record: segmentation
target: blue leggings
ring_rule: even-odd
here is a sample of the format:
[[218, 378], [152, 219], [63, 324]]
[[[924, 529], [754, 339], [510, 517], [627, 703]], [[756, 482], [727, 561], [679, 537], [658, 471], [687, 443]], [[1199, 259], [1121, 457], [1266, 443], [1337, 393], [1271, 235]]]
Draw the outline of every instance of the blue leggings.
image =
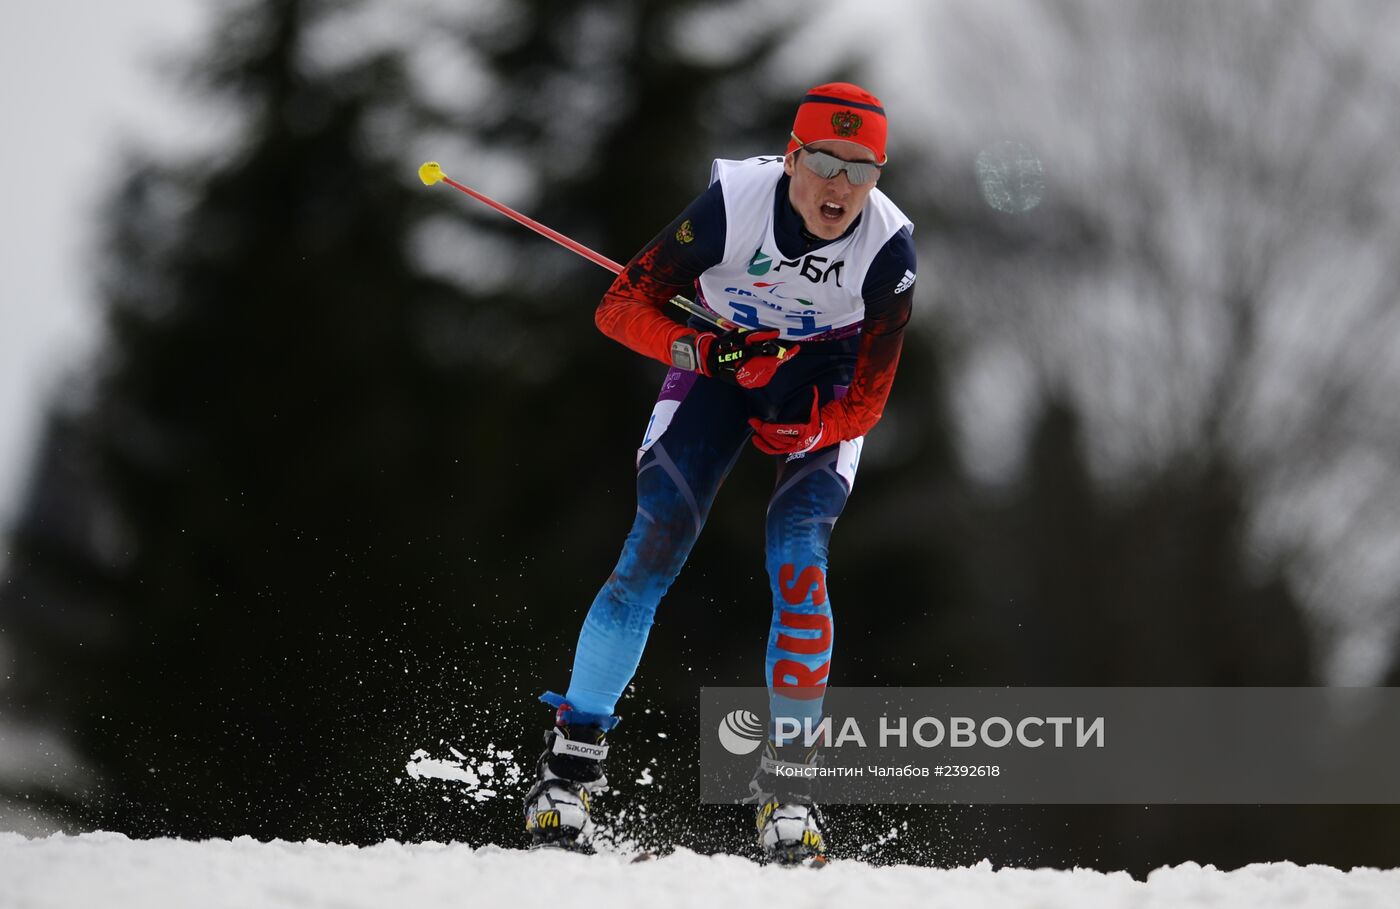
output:
[[[786, 381], [751, 391], [673, 369], [668, 373], [638, 456], [636, 516], [616, 566], [591, 605], [578, 641], [566, 701], [577, 716], [611, 727], [616, 703], [637, 670], [658, 604], [679, 573], [701, 531], [719, 486], [745, 448], [752, 433], [746, 419], [794, 419], [788, 409], [809, 410], [813, 384], [824, 402], [844, 393], [853, 357], [799, 357], [779, 373]], [[766, 564], [774, 608], [764, 671], [773, 716], [819, 717], [832, 654], [833, 632], [831, 603], [826, 586], [829, 538], [852, 487], [862, 440], [839, 443], [797, 458], [773, 457], [779, 468], [766, 519]]]

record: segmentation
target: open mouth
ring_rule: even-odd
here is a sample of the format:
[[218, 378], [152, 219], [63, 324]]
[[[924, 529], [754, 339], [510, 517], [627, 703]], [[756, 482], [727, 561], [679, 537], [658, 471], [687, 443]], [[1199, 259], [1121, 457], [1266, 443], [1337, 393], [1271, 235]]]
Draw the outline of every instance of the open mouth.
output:
[[835, 222], [841, 220], [845, 213], [845, 209], [842, 205], [832, 202], [823, 202], [819, 209], [822, 219], [829, 222]]

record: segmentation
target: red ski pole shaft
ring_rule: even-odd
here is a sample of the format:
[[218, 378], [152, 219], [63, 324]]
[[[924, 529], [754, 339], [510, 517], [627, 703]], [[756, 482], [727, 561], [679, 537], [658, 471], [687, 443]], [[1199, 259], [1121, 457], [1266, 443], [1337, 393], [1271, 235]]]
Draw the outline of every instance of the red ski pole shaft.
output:
[[425, 162], [419, 169], [419, 177], [426, 186], [442, 182], [489, 206], [520, 224], [592, 261], [616, 274], [622, 273], [623, 266], [562, 234], [495, 200], [447, 176], [437, 162]]
[[[428, 186], [441, 182], [485, 204], [522, 225], [597, 264], [615, 274], [619, 274], [625, 269], [622, 265], [600, 254], [555, 230], [447, 176], [437, 162], [429, 161], [419, 167], [419, 179]], [[748, 331], [748, 326], [743, 326], [718, 316], [693, 301], [677, 295], [670, 302], [686, 312], [724, 330]]]

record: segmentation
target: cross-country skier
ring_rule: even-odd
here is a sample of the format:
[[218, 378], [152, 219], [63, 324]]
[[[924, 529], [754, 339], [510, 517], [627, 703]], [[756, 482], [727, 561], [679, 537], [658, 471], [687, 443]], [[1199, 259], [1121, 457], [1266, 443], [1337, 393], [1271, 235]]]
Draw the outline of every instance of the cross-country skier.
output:
[[[749, 442], [774, 460], [777, 476], [766, 518], [766, 561], [774, 607], [764, 672], [773, 716], [819, 717], [832, 654], [832, 605], [826, 583], [828, 538], [852, 488], [864, 436], [880, 418], [893, 380], [911, 307], [916, 268], [911, 221], [875, 186], [886, 159], [886, 115], [878, 98], [852, 83], [833, 83], [812, 88], [800, 103], [784, 156], [714, 161], [710, 186], [633, 258], [605, 295], [595, 314], [599, 329], [632, 350], [670, 365], [638, 454], [636, 517], [617, 565], [591, 605], [578, 640], [567, 694], [542, 695], [557, 711], [524, 810], [533, 843], [584, 848], [591, 833], [591, 796], [606, 789], [603, 762], [617, 702], [639, 664], [656, 608], [691, 552], [721, 482]], [[801, 776], [778, 775], [780, 764], [811, 762], [811, 752], [769, 741], [753, 783], [761, 847], [772, 861], [795, 862], [824, 853], [820, 815]], [[694, 293], [714, 313], [749, 330], [720, 332], [679, 325], [664, 313], [671, 296]]]

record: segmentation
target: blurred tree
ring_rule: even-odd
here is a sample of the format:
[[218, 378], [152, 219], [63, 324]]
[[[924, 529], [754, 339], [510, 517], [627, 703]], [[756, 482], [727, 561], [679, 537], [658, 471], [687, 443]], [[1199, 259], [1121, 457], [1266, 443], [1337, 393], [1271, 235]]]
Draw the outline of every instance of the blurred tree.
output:
[[[999, 487], [1015, 486], [1042, 408], [1069, 408], [1076, 416], [1092, 483], [1106, 503], [1147, 502], [1161, 482], [1183, 495], [1217, 498], [1250, 583], [1283, 583], [1304, 608], [1317, 659], [1310, 678], [1371, 684], [1389, 661], [1385, 650], [1397, 627], [1395, 458], [1388, 456], [1400, 435], [1392, 398], [1400, 323], [1392, 306], [1398, 207], [1378, 202], [1400, 189], [1400, 164], [1383, 150], [1394, 143], [1395, 120], [1381, 115], [1399, 72], [1388, 44], [1396, 9], [1366, 0], [1323, 8], [1311, 3], [1127, 3], [1106, 10], [1093, 3], [1065, 0], [1039, 6], [1000, 4], [972, 13], [933, 8], [937, 30], [964, 33], [967, 43], [939, 61], [936, 84], [958, 87], [958, 102], [980, 112], [975, 129], [946, 123], [934, 152], [949, 177], [924, 184], [926, 196], [954, 214], [955, 230], [926, 258], [951, 284], [946, 324], [959, 356], [953, 372], [962, 449], [978, 478]], [[993, 208], [987, 171], [968, 167], [977, 157], [999, 163], [1002, 179], [1043, 166], [1044, 201], [1024, 211]], [[997, 153], [1009, 134], [1024, 154], [1012, 161]], [[991, 57], [1001, 60], [995, 83], [982, 76]]]
[[403, 641], [458, 629], [462, 615], [439, 608], [450, 597], [439, 579], [470, 565], [440, 503], [464, 492], [458, 452], [471, 448], [473, 428], [458, 417], [465, 376], [437, 374], [423, 361], [413, 313], [460, 294], [411, 265], [405, 236], [422, 207], [407, 190], [404, 164], [367, 149], [361, 136], [369, 113], [396, 100], [404, 84], [399, 60], [377, 55], [344, 72], [318, 74], [305, 45], [311, 24], [330, 3], [244, 3], [227, 14], [199, 77], [243, 123], [230, 148], [181, 166], [136, 160], [112, 204], [104, 289], [108, 342], [89, 388], [55, 422], [33, 497], [17, 531], [8, 606], [21, 637], [20, 676], [104, 774], [100, 796], [86, 802], [79, 821], [143, 833], [300, 835], [333, 830], [327, 815], [349, 818], [377, 781], [346, 781], [344, 769], [382, 758], [380, 732], [399, 693], [378, 681], [411, 661]]

